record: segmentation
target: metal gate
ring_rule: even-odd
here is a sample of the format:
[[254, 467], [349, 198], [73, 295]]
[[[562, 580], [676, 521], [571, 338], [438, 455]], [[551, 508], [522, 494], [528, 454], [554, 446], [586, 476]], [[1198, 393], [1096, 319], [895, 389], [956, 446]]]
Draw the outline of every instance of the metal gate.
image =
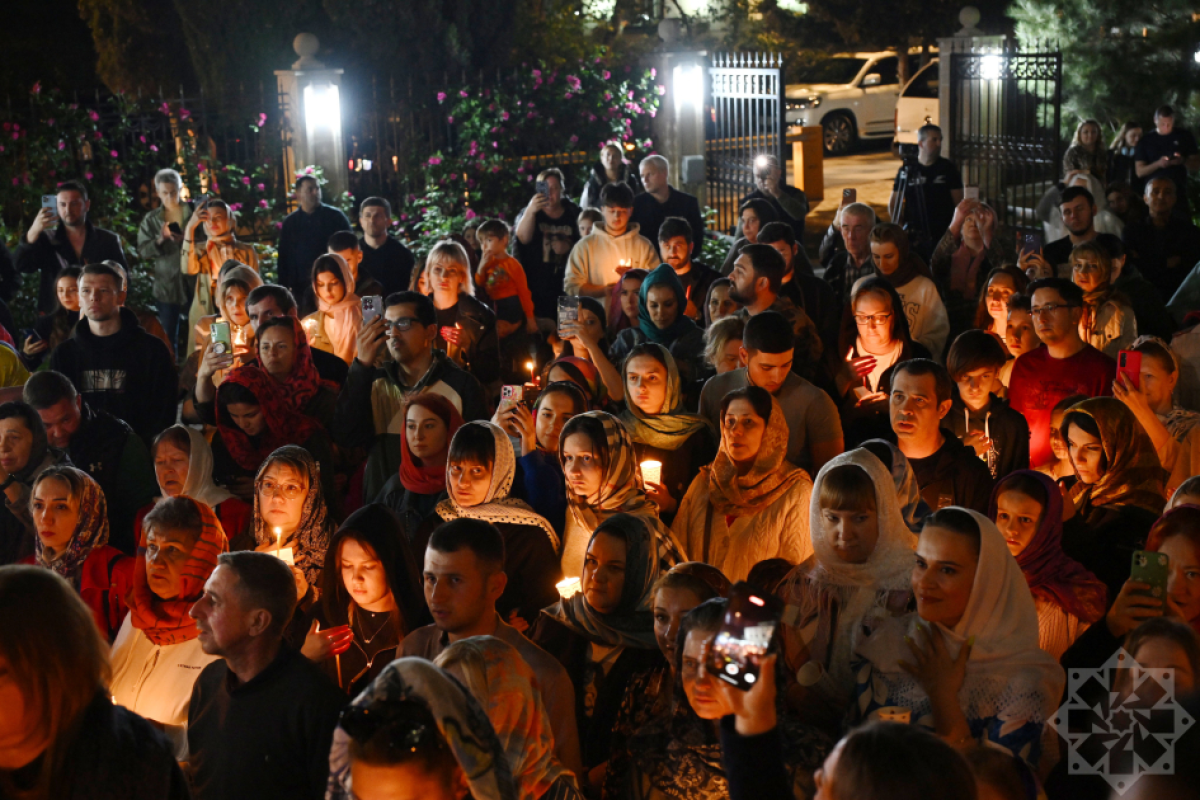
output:
[[1063, 153], [1060, 132], [1062, 92], [1062, 54], [1056, 48], [1035, 44], [1026, 52], [1007, 42], [1001, 47], [972, 52], [957, 52], [950, 54], [950, 157], [962, 173], [964, 184], [979, 186], [981, 198], [995, 206], [1005, 223], [1014, 229], [1042, 230], [1034, 212], [1043, 194], [1061, 178]]
[[709, 72], [711, 84], [711, 116], [706, 127], [705, 155], [707, 204], [716, 211], [715, 230], [731, 234], [738, 223], [738, 204], [741, 198], [754, 190], [754, 161], [757, 156], [774, 155], [786, 167], [783, 156], [785, 118], [784, 87], [782, 77], [783, 59], [780, 53], [721, 53], [713, 55]]

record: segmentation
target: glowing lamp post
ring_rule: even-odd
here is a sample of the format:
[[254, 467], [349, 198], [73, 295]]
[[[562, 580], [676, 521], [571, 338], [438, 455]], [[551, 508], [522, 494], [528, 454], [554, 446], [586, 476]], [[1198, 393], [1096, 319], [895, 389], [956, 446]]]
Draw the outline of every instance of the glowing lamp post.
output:
[[286, 121], [285, 130], [290, 132], [290, 138], [285, 138], [285, 165], [290, 176], [307, 165], [320, 165], [329, 184], [324, 188], [326, 198], [348, 190], [348, 167], [342, 127], [340, 84], [343, 70], [328, 68], [314, 57], [320, 49], [317, 37], [308, 33], [300, 33], [292, 45], [299, 58], [289, 70], [279, 70], [275, 72]]

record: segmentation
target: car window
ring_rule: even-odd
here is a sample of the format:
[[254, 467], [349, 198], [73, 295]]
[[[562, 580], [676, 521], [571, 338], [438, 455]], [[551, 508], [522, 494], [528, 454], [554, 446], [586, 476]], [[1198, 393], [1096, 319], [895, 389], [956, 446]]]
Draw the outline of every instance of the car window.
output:
[[880, 85], [894, 85], [899, 82], [898, 69], [898, 57], [889, 57], [880, 60], [870, 67], [868, 74], [879, 74], [881, 78]]
[[865, 59], [850, 57], [836, 57], [826, 59], [801, 67], [797, 73], [797, 83], [816, 84], [848, 84], [853, 80], [866, 62]]
[[904, 91], [903, 97], [934, 99], [938, 98], [939, 82], [938, 62], [931, 62], [916, 75], [912, 81]]

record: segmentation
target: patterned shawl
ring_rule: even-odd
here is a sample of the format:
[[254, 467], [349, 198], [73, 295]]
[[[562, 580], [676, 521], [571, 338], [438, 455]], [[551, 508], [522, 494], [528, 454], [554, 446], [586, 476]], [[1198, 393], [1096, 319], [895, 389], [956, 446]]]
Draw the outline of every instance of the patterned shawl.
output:
[[482, 520], [493, 524], [506, 523], [540, 527], [548, 536], [556, 553], [560, 546], [559, 538], [548, 521], [536, 512], [523, 500], [509, 496], [516, 471], [516, 459], [511, 440], [500, 427], [490, 422], [478, 421], [465, 424], [460, 430], [469, 426], [483, 426], [492, 434], [495, 444], [495, 458], [491, 474], [491, 481], [487, 495], [482, 503], [468, 507], [461, 506], [455, 497], [453, 483], [448, 481], [446, 486], [449, 497], [438, 504], [436, 510], [441, 519], [448, 521], [462, 517]]
[[[647, 415], [626, 396], [626, 409], [619, 417], [622, 423], [628, 428], [633, 441], [672, 452], [682, 446], [692, 434], [700, 430], [712, 430], [711, 424], [706, 418], [687, 412], [684, 406], [681, 381], [676, 361], [665, 346], [651, 342], [647, 346], [655, 348], [659, 355], [659, 360], [666, 366], [667, 374], [666, 396], [658, 413]], [[622, 367], [623, 379], [628, 362], [628, 357]]]
[[625, 576], [621, 600], [616, 609], [609, 613], [598, 612], [589, 605], [582, 590], [542, 612], [594, 643], [612, 647], [625, 646], [657, 651], [651, 607], [653, 586], [663, 571], [668, 554], [663, 551], [661, 539], [643, 517], [620, 512], [610, 517], [594, 531], [588, 545], [601, 533], [623, 538], [627, 545]]
[[288, 316], [293, 331], [295, 355], [292, 370], [282, 382], [285, 398], [296, 411], [303, 412], [306, 405], [317, 393], [323, 385], [336, 392], [341, 389], [335, 382], [322, 380], [313, 362], [312, 349], [300, 320], [294, 317]]
[[[477, 636], [469, 640], [480, 652], [484, 663], [478, 664], [473, 660], [456, 661], [446, 669], [461, 679], [471, 693], [483, 706], [507, 756], [520, 795], [523, 800], [539, 800], [559, 778], [575, 785], [575, 776], [559, 762], [554, 754], [554, 741], [552, 728], [534, 672], [513, 647], [502, 640], [491, 636]], [[442, 667], [444, 653], [435, 663]]]
[[316, 275], [313, 276], [313, 295], [317, 298], [319, 311], [324, 315], [324, 330], [332, 345], [334, 354], [341, 358], [348, 364], [352, 363], [357, 353], [356, 339], [362, 324], [361, 300], [355, 293], [356, 283], [355, 278], [344, 259], [337, 254], [330, 254], [326, 257], [335, 259], [339, 266], [345, 291], [343, 298], [333, 305], [320, 298], [316, 288]]
[[242, 386], [251, 392], [258, 401], [264, 418], [264, 430], [257, 436], [258, 444], [229, 418], [219, 401], [216, 408], [217, 425], [223, 443], [236, 463], [243, 469], [255, 471], [272, 452], [286, 445], [302, 445], [320, 426], [315, 420], [296, 411], [285, 398], [283, 387], [277, 383], [261, 367], [245, 366], [231, 370], [223, 382]]
[[[606, 439], [607, 466], [597, 497], [582, 498], [568, 487], [567, 498], [571, 513], [582, 528], [592, 531], [611, 513], [622, 512], [657, 518], [657, 509], [644, 493], [639, 465], [636, 461], [634, 447], [628, 430], [613, 416], [605, 412], [595, 411], [579, 415], [574, 418], [591, 418], [599, 421], [604, 428]], [[563, 464], [563, 447], [567, 436], [559, 436], [559, 463]]]
[[719, 452], [711, 465], [702, 469], [701, 475], [707, 470], [710, 501], [715, 511], [728, 516], [746, 516], [760, 512], [785, 495], [799, 482], [811, 480], [806, 472], [785, 460], [789, 435], [788, 426], [778, 401], [772, 396], [772, 410], [763, 435], [760, 447], [750, 471], [744, 475], [739, 475], [737, 466], [729, 455], [726, 438], [723, 434]]
[[52, 570], [77, 586], [83, 564], [95, 548], [106, 545], [109, 539], [109, 526], [106, 501], [103, 491], [90, 475], [73, 467], [64, 465], [56, 468], [61, 471], [68, 472], [78, 479], [81, 489], [78, 499], [79, 507], [77, 522], [70, 543], [51, 559], [40, 536], [34, 535], [35, 561], [39, 566]]
[[[873, 439], [864, 442], [863, 447], [869, 444], [882, 446], [891, 452], [890, 468], [902, 515], [909, 529], [915, 534], [920, 534], [924, 519], [932, 511], [920, 496], [920, 489], [913, 470], [906, 457], [896, 445], [883, 439]], [[885, 468], [890, 466], [885, 463]]]
[[1161, 514], [1165, 504], [1164, 471], [1152, 442], [1126, 405], [1112, 397], [1097, 397], [1082, 401], [1071, 408], [1070, 413], [1083, 413], [1093, 418], [1099, 430], [1102, 447], [1107, 460], [1107, 469], [1094, 485], [1088, 486], [1080, 483], [1076, 503], [1079, 508], [1089, 505], [1093, 507], [1130, 505]]
[[[352, 702], [352, 706], [379, 709], [402, 702], [415, 702], [427, 708], [435, 721], [442, 739], [465, 774], [473, 800], [517, 800], [519, 795], [505, 751], [480, 703], [450, 674], [421, 658], [410, 657], [395, 660]], [[353, 794], [349, 748], [350, 737], [340, 725], [334, 732], [329, 759], [330, 773], [326, 793], [327, 800], [352, 800]]]
[[152, 643], [158, 646], [167, 646], [194, 639], [198, 634], [195, 622], [187, 613], [203, 593], [206, 581], [216, 567], [219, 554], [228, 551], [228, 541], [214, 510], [205, 503], [189, 497], [201, 516], [202, 524], [200, 535], [183, 565], [180, 591], [178, 597], [164, 600], [154, 594], [148, 585], [146, 559], [146, 529], [144, 525], [135, 565], [132, 590], [129, 600], [132, 626], [143, 632]]
[[[277, 449], [264, 460], [255, 477], [256, 484], [261, 480], [268, 468], [278, 462], [286, 464], [306, 477], [308, 486], [299, 524], [296, 529], [281, 545], [293, 547], [294, 565], [301, 570], [310, 585], [318, 586], [330, 539], [335, 529], [334, 521], [329, 518], [320, 480], [320, 467], [308, 451], [301, 446], [286, 445]], [[275, 544], [274, 535], [263, 519], [260, 504], [260, 493], [256, 490], [254, 494], [254, 534], [256, 545]]]
[[[1025, 548], [1016, 558], [1034, 597], [1054, 604], [1089, 624], [1095, 623], [1105, 614], [1107, 607], [1107, 587], [1086, 568], [1066, 554], [1062, 548], [1063, 502], [1062, 491], [1050, 477], [1041, 472], [1030, 470], [1017, 470], [1010, 475], [1022, 475], [1038, 482], [1044, 490], [1045, 498], [1031, 498], [1043, 503], [1043, 515], [1034, 536]], [[998, 499], [1005, 483], [1002, 479], [993, 490], [989, 504], [989, 518], [994, 520], [997, 515]]]

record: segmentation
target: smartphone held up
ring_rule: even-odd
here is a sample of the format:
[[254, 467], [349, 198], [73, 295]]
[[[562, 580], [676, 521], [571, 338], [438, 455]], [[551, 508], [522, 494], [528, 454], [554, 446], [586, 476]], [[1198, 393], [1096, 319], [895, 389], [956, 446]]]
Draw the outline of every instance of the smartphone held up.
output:
[[724, 621], [709, 650], [707, 669], [717, 678], [743, 691], [748, 691], [758, 680], [762, 660], [772, 649], [772, 645], [782, 612], [780, 600], [742, 581], [731, 589]]

